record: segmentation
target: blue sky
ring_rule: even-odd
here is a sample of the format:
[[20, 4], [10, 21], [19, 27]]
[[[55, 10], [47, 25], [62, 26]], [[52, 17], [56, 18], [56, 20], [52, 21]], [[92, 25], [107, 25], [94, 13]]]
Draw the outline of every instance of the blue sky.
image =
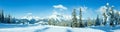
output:
[[[61, 11], [58, 10], [61, 9], [65, 11], [62, 11], [62, 13], [66, 14], [67, 15], [71, 15], [73, 9], [77, 9], [81, 7], [87, 8], [86, 11], [83, 12], [83, 17], [85, 18], [92, 17], [92, 18], [96, 17], [96, 15], [100, 13], [96, 12], [97, 10], [98, 9], [102, 6], [106, 5], [106, 3], [110, 3], [110, 5], [114, 5], [116, 10], [120, 10], [119, 7], [120, 9], [120, 3], [119, 5], [120, 1], [118, 0], [0, 0], [0, 8], [3, 9], [6, 14], [10, 14], [14, 17], [20, 17], [26, 15], [28, 13], [32, 13], [32, 15], [41, 17], [50, 16], [54, 11], [54, 10], [58, 12], [61, 12]], [[62, 8], [58, 8], [54, 6], [62, 6]], [[63, 7], [65, 8], [67, 9], [63, 9]]]

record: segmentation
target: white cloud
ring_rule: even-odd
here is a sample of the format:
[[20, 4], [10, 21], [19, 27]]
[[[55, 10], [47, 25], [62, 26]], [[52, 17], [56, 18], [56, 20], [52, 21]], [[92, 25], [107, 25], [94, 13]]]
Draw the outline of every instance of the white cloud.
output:
[[60, 4], [58, 5], [54, 5], [53, 7], [57, 9], [63, 10], [67, 10], [67, 7], [64, 6]]
[[100, 7], [100, 9], [99, 7], [97, 11], [99, 12], [103, 12], [101, 13], [106, 12], [107, 7], [103, 6]]
[[64, 14], [65, 10], [66, 12], [68, 8], [63, 5], [59, 4], [60, 5], [53, 5], [54, 10], [53, 8], [53, 14]]

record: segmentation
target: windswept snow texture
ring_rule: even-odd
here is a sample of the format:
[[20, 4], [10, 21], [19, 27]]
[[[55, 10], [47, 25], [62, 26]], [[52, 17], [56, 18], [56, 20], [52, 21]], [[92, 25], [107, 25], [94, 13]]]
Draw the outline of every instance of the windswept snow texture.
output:
[[[18, 27], [19, 25], [17, 25], [16, 27], [10, 27], [11, 25], [7, 25], [7, 27], [5, 27], [5, 25], [2, 26], [2, 24], [0, 25], [0, 32], [119, 32], [120, 31], [120, 26], [117, 26], [114, 29], [109, 28], [109, 29], [108, 28], [105, 31], [104, 28], [106, 28], [106, 27], [104, 27], [102, 28], [102, 27], [100, 27], [98, 28], [98, 27], [92, 27], [92, 28], [91, 27], [86, 27], [86, 28], [71, 28], [71, 27], [50, 26], [50, 25], [30, 25], [30, 26]], [[8, 28], [9, 27], [9, 28]], [[107, 30], [108, 29], [108, 30]], [[110, 31], [109, 30], [110, 30]]]
[[112, 27], [108, 25], [104, 26], [99, 26], [91, 27], [89, 28], [95, 29], [102, 30], [106, 32], [120, 32], [120, 26], [118, 25], [117, 25], [113, 27]]

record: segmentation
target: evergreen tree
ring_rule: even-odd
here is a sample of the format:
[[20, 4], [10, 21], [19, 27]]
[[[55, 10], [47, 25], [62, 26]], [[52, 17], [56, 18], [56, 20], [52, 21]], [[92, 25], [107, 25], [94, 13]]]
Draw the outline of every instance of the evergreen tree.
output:
[[52, 18], [48, 20], [48, 24], [51, 25], [56, 25], [57, 21], [56, 21]]
[[91, 20], [93, 21], [93, 24], [95, 27], [96, 23], [96, 19]]
[[105, 12], [103, 14], [104, 19], [103, 17], [103, 23], [101, 24], [105, 25], [107, 20], [107, 16]]
[[112, 6], [109, 13], [111, 14], [109, 15], [110, 17], [109, 21], [110, 19], [110, 26], [114, 26], [116, 24], [114, 24], [116, 20], [115, 19], [115, 14], [113, 10], [113, 8]]
[[4, 23], [4, 13], [2, 9], [2, 20]]
[[115, 14], [115, 19], [116, 21], [115, 22], [117, 26], [119, 22], [119, 13], [118, 10]]
[[108, 3], [104, 6], [108, 9], [103, 8], [105, 9], [105, 12], [103, 12], [103, 18], [104, 16], [102, 24], [105, 25], [106, 25], [108, 16], [109, 16], [109, 3]]
[[52, 19], [48, 19], [48, 24], [51, 25], [52, 25]]
[[11, 23], [11, 17], [12, 16], [8, 15], [8, 21], [6, 22]]
[[91, 26], [92, 24], [92, 22], [90, 18], [88, 18], [87, 22], [87, 26]]
[[96, 26], [101, 24], [99, 19], [99, 15], [97, 15], [95, 27]]
[[70, 26], [74, 27], [77, 27], [78, 25], [76, 15], [76, 9], [74, 9], [72, 13], [72, 25]]
[[3, 10], [1, 10], [0, 15], [0, 23], [4, 23], [4, 15]]
[[0, 24], [2, 21], [2, 12], [0, 10]]
[[79, 16], [80, 14], [79, 19], [79, 23], [80, 27], [83, 27], [84, 26], [82, 20], [82, 11], [80, 7], [80, 11]]
[[116, 18], [117, 18], [117, 25], [120, 25], [120, 15], [118, 11], [117, 14], [118, 14]]
[[118, 25], [120, 25], [120, 14], [119, 16], [118, 19], [119, 17], [118, 21]]

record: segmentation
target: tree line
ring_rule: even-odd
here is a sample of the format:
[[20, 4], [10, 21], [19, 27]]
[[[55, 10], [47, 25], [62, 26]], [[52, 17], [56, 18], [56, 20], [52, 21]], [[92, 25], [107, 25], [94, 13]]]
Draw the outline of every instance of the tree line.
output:
[[0, 23], [12, 23], [11, 20], [11, 15], [9, 14], [5, 16], [4, 13], [4, 11], [2, 9], [0, 12]]
[[[82, 18], [82, 9], [81, 11], [82, 8], [79, 9], [79, 19], [77, 19], [76, 9], [73, 9], [72, 14], [72, 18], [73, 19], [69, 20], [66, 24], [65, 21], [61, 22], [59, 22], [59, 24], [62, 24], [64, 26], [77, 27], [83, 27], [96, 26], [104, 26], [108, 25], [112, 27], [117, 26], [115, 25], [120, 25], [120, 13], [119, 15], [120, 12], [119, 11], [115, 12], [115, 10], [113, 6], [111, 6], [107, 3], [108, 4], [104, 6], [107, 7], [102, 9], [105, 9], [105, 12], [103, 12], [101, 17], [103, 18], [98, 18], [101, 16], [97, 15], [96, 19], [87, 18], [87, 20], [85, 22]], [[53, 19], [49, 19], [51, 20], [47, 23], [50, 25], [56, 25], [56, 23]], [[106, 8], [107, 8], [107, 9], [106, 10]], [[58, 24], [58, 23], [57, 23], [57, 24]]]

